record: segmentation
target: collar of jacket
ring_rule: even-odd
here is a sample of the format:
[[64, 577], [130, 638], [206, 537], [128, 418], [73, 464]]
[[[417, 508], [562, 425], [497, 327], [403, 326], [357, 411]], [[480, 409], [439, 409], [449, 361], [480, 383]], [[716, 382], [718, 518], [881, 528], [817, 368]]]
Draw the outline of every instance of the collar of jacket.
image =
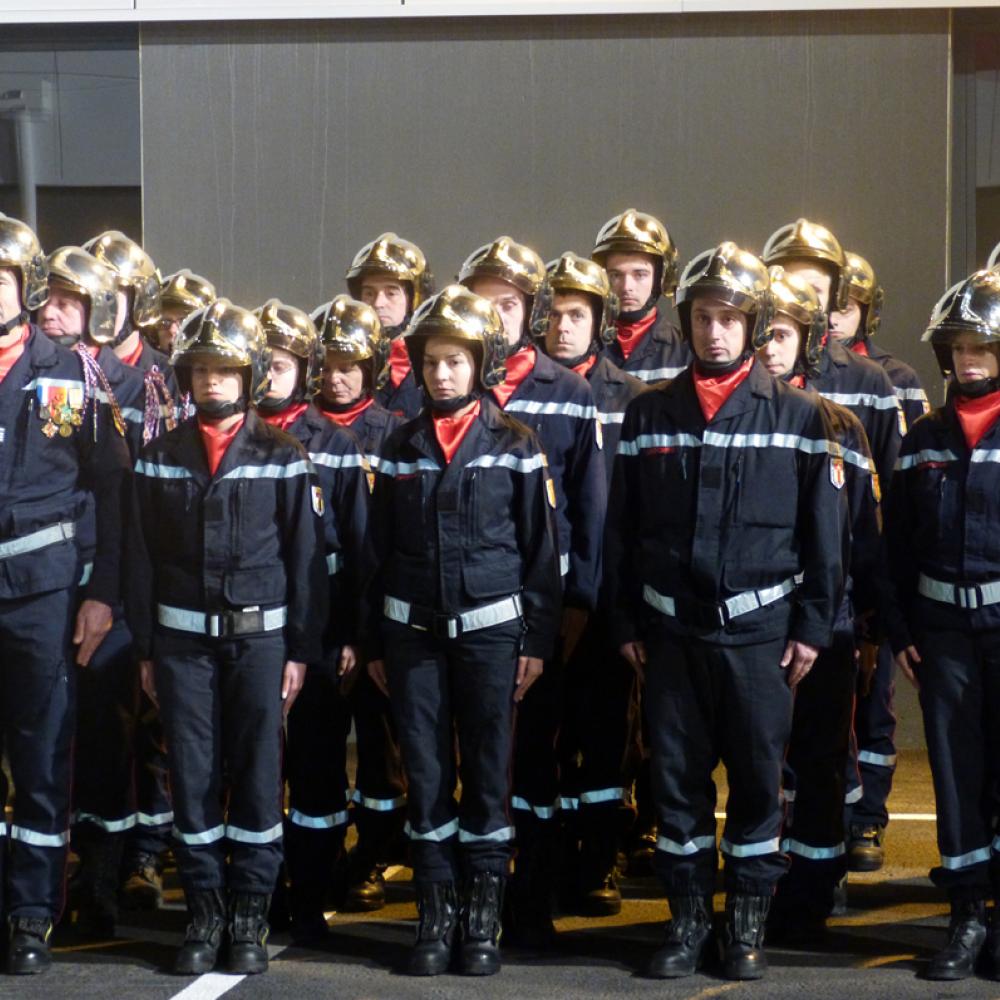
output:
[[22, 357], [27, 357], [32, 368], [36, 369], [51, 368], [59, 362], [60, 353], [69, 354], [68, 349], [59, 348], [35, 325], [31, 323], [28, 337]]
[[214, 480], [219, 480], [228, 472], [240, 465], [248, 447], [267, 440], [271, 430], [251, 407], [247, 412], [243, 423], [227, 449], [214, 476], [210, 473], [197, 419], [184, 422], [176, 431], [162, 437], [164, 450], [171, 453], [176, 463], [189, 470], [197, 483], [202, 487]]
[[[404, 439], [423, 455], [436, 461], [440, 458], [440, 450], [432, 424], [433, 419], [429, 410], [425, 409], [415, 418], [406, 424], [407, 432]], [[478, 418], [470, 429], [465, 438], [471, 437], [476, 424], [480, 424], [492, 432], [504, 426], [505, 417], [497, 404], [487, 393], [482, 397]]]
[[99, 365], [104, 372], [109, 384], [113, 387], [120, 385], [130, 377], [135, 370], [120, 359], [109, 345], [102, 345], [96, 359]]
[[[720, 411], [715, 416], [714, 421], [726, 420], [752, 409], [754, 405], [753, 397], [767, 399], [772, 398], [775, 391], [775, 382], [763, 365], [755, 362], [746, 377], [733, 391]], [[685, 406], [693, 407], [703, 420], [700, 403], [694, 385], [693, 367], [688, 367], [674, 380], [665, 384], [662, 388], [666, 389], [673, 385], [677, 385]]]

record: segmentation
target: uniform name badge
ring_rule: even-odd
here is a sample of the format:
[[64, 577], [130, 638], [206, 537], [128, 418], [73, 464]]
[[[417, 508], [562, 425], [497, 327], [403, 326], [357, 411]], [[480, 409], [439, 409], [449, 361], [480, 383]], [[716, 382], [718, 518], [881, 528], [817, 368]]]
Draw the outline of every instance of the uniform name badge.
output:
[[831, 482], [836, 489], [841, 490], [845, 484], [846, 480], [844, 461], [841, 457], [832, 456], [830, 460], [830, 476]]
[[316, 516], [322, 516], [325, 509], [325, 504], [321, 486], [311, 486], [312, 507]]

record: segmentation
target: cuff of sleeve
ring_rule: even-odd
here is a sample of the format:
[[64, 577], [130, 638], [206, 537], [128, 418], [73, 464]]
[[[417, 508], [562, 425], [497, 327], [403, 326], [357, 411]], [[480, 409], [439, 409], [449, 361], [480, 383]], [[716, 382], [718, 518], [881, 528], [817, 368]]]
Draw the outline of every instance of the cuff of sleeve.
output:
[[546, 661], [552, 657], [555, 647], [555, 639], [529, 634], [524, 635], [521, 646], [520, 655], [537, 658]]
[[788, 639], [821, 649], [828, 648], [832, 642], [832, 629], [828, 626], [803, 621], [793, 622], [788, 634]]

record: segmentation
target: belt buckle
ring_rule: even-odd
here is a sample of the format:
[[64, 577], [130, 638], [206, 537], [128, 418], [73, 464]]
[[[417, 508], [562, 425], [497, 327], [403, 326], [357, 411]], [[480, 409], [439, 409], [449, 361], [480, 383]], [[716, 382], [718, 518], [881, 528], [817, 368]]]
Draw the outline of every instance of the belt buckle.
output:
[[436, 638], [441, 638], [454, 639], [461, 635], [462, 631], [461, 619], [456, 615], [435, 612], [432, 617], [430, 630], [432, 635]]
[[248, 610], [227, 612], [230, 627], [228, 633], [235, 636], [249, 634], [256, 634], [264, 631], [263, 613], [259, 608], [252, 611]]
[[723, 601], [715, 606], [718, 623], [719, 628], [724, 629], [730, 621], [729, 611], [727, 606]]
[[976, 610], [982, 605], [982, 596], [979, 586], [975, 585], [967, 587], [955, 585], [956, 604], [960, 607], [967, 610]]
[[224, 616], [220, 614], [210, 614], [206, 616], [206, 634], [210, 637], [216, 638], [224, 636], [223, 627]]

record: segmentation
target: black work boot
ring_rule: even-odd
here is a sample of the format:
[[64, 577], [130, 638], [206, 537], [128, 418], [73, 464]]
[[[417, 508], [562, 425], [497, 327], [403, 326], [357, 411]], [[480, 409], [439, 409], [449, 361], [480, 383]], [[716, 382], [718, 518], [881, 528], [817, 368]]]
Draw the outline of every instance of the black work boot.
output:
[[450, 965], [454, 940], [454, 934], [458, 919], [458, 904], [455, 885], [452, 881], [437, 882], [417, 882], [417, 902], [419, 917], [415, 945], [409, 956], [406, 968], [408, 974], [418, 976], [432, 976], [444, 973]]
[[114, 937], [118, 914], [118, 886], [124, 840], [124, 835], [120, 833], [110, 834], [102, 830], [85, 839], [80, 846], [81, 866], [82, 875], [77, 885], [75, 895], [78, 910], [75, 929], [80, 935], [97, 938]]
[[461, 931], [460, 970], [463, 974], [481, 976], [492, 975], [499, 971], [501, 965], [498, 945], [501, 933], [501, 912], [505, 878], [501, 875], [488, 872], [475, 872], [464, 885], [461, 912]]
[[847, 844], [848, 870], [854, 872], [872, 872], [880, 870], [884, 862], [884, 845], [885, 827], [873, 824], [851, 825]]
[[140, 852], [128, 859], [120, 890], [120, 899], [122, 907], [127, 910], [138, 911], [154, 911], [159, 909], [162, 904], [163, 893], [162, 876], [162, 862], [157, 854], [149, 852]]
[[666, 925], [666, 935], [664, 944], [651, 958], [644, 973], [650, 978], [665, 979], [680, 978], [694, 974], [707, 957], [712, 933], [712, 899], [710, 895], [670, 895], [668, 899], [672, 919]]
[[226, 915], [222, 891], [218, 889], [187, 891], [185, 896], [190, 922], [187, 927], [183, 944], [175, 960], [174, 973], [181, 975], [201, 975], [212, 971], [215, 967], [225, 925]]
[[579, 914], [587, 916], [607, 916], [621, 913], [622, 897], [617, 883], [615, 831], [612, 827], [584, 839], [580, 855], [580, 865], [575, 906]]
[[546, 950], [556, 945], [557, 935], [552, 916], [552, 866], [550, 857], [543, 839], [531, 839], [527, 845], [518, 848], [513, 876], [507, 893], [504, 921], [509, 941], [521, 947], [536, 950]]
[[946, 946], [932, 957], [925, 972], [925, 978], [932, 980], [961, 980], [974, 974], [976, 962], [987, 938], [986, 907], [984, 898], [954, 897], [951, 903], [951, 915]]
[[324, 911], [325, 888], [319, 881], [302, 885], [293, 882], [288, 889], [288, 895], [290, 907], [290, 925], [292, 940], [299, 945], [308, 946], [321, 944], [330, 935]]
[[384, 874], [388, 865], [374, 860], [365, 852], [361, 852], [356, 848], [350, 855], [348, 861], [348, 873], [344, 909], [350, 912], [373, 912], [385, 907], [385, 883]]
[[266, 972], [268, 967], [268, 955], [266, 945], [270, 930], [267, 920], [270, 898], [268, 894], [237, 891], [231, 891], [229, 902], [229, 949], [227, 969], [230, 973], [251, 975]]
[[52, 962], [49, 946], [49, 941], [52, 931], [52, 922], [48, 918], [32, 917], [12, 917], [9, 921], [9, 942], [7, 956], [7, 972], [12, 975], [26, 975], [42, 973], [48, 969]]
[[772, 897], [768, 895], [752, 895], [741, 893], [729, 893], [726, 899], [726, 916], [723, 958], [723, 969], [725, 977], [735, 980], [750, 980], [762, 978], [767, 970], [767, 961], [763, 949], [765, 925]]

